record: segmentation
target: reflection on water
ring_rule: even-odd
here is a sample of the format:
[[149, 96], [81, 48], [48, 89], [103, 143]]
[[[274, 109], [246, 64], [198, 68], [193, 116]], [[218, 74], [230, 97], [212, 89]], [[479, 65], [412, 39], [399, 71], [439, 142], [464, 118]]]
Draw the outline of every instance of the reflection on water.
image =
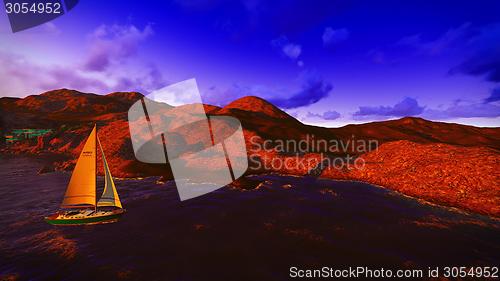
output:
[[117, 181], [116, 185], [127, 212], [118, 223], [75, 227], [59, 227], [46, 224], [42, 218], [56, 209], [60, 203], [70, 175], [66, 173], [36, 174], [42, 163], [31, 158], [0, 159], [0, 277], [36, 280], [285, 280], [290, 266], [309, 267], [330, 266], [334, 267], [366, 265], [405, 268], [426, 268], [431, 265], [490, 266], [500, 262], [500, 223], [481, 216], [473, 216], [419, 203], [413, 200], [367, 184], [280, 176], [261, 176], [252, 178], [264, 182], [258, 190], [244, 191], [225, 188], [201, 197], [181, 202], [172, 183], [157, 185], [154, 179]]

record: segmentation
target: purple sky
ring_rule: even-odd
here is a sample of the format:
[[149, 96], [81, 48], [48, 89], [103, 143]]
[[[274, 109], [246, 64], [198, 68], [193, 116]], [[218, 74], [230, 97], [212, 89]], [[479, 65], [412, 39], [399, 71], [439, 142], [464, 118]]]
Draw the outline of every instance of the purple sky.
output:
[[47, 24], [17, 33], [12, 33], [5, 13], [0, 13], [0, 96], [24, 96], [62, 87], [103, 94], [115, 91], [139, 91], [145, 93], [185, 79], [196, 78], [205, 102], [222, 105], [245, 95], [257, 95], [272, 102], [304, 122], [324, 126], [335, 126], [411, 116], [481, 126], [500, 126], [500, 1], [469, 1], [459, 5], [451, 0], [428, 3], [406, 1], [396, 2], [294, 1], [206, 1], [202, 0], [163, 2], [148, 2], [147, 6], [136, 1], [102, 1], [103, 3], [81, 0], [77, 6], [67, 14]]

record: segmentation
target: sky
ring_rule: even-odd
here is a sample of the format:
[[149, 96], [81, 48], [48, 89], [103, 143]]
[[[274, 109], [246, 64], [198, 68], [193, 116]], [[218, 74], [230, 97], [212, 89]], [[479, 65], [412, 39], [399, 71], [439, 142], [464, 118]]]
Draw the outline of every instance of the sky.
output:
[[118, 91], [137, 91], [146, 94], [170, 84], [195, 78], [204, 102], [222, 106], [240, 97], [254, 95], [268, 100], [305, 123], [328, 127], [413, 116], [433, 120], [489, 127], [500, 127], [500, 12], [500, 1], [269, 1], [253, 0], [231, 1], [216, 0], [160, 1], [98, 1], [80, 0], [79, 4], [67, 14], [40, 26], [12, 34], [6, 13], [0, 12], [0, 95], [21, 97], [59, 88], [68, 88], [100, 94]]

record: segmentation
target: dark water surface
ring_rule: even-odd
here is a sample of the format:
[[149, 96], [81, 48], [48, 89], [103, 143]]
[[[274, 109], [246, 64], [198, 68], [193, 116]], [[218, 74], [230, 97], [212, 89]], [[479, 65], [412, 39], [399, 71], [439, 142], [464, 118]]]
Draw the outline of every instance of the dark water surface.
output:
[[[70, 176], [67, 172], [36, 175], [42, 161], [26, 158], [0, 159], [0, 276], [16, 277], [20, 280], [286, 280], [290, 266], [315, 268], [325, 266], [340, 268], [347, 266], [385, 266], [400, 268], [426, 268], [433, 265], [450, 266], [498, 265], [500, 260], [500, 223], [481, 216], [470, 215], [425, 204], [367, 184], [282, 176], [261, 176], [252, 178], [265, 182], [258, 190], [244, 191], [224, 188], [202, 197], [180, 202], [174, 184], [157, 185], [154, 179], [116, 181], [118, 191], [127, 212], [119, 222], [112, 224], [70, 227], [52, 226], [45, 223], [43, 217], [56, 209], [60, 203]], [[290, 183], [291, 189], [283, 188]]]

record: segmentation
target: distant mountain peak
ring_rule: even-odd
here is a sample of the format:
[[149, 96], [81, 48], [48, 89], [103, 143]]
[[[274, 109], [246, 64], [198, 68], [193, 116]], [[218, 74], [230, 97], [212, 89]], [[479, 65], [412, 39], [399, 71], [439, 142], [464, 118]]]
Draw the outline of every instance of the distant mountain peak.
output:
[[271, 103], [259, 97], [255, 96], [245, 96], [234, 101], [224, 107], [223, 110], [237, 109], [246, 111], [262, 113], [266, 115], [274, 118], [283, 119], [290, 118], [290, 116], [286, 113]]
[[62, 89], [51, 90], [43, 93], [38, 96], [42, 96], [47, 97], [60, 96], [58, 97], [66, 96], [66, 97], [79, 95], [86, 94], [91, 94], [89, 93], [85, 93], [75, 90], [64, 88], [60, 88]]
[[144, 95], [138, 92], [115, 92], [105, 95], [108, 97], [109, 97], [128, 103], [132, 103], [144, 97]]
[[421, 124], [428, 123], [431, 121], [422, 118], [420, 117], [415, 117], [407, 116], [409, 117], [404, 117], [398, 120], [399, 121], [404, 124]]

